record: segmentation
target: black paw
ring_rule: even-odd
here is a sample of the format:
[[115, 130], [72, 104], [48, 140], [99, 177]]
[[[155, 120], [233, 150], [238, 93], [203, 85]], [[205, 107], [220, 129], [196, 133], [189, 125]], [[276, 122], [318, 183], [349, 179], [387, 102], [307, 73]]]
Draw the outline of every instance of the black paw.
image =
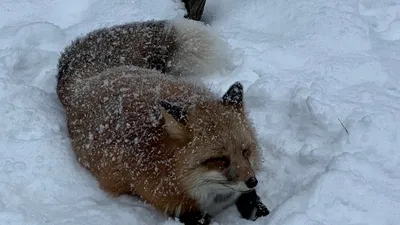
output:
[[252, 219], [255, 220], [260, 217], [264, 217], [268, 215], [269, 215], [270, 212], [269, 211], [265, 205], [260, 201], [258, 201], [257, 205], [254, 209], [256, 210], [255, 217]]
[[260, 217], [263, 217], [269, 215], [269, 211], [267, 208], [261, 201], [255, 190], [248, 193], [243, 194], [237, 199], [236, 204], [237, 208], [243, 218], [250, 220], [255, 220]]
[[183, 213], [179, 218], [180, 222], [186, 225], [209, 225], [211, 222], [212, 217], [208, 214], [200, 212], [190, 212], [186, 213]]

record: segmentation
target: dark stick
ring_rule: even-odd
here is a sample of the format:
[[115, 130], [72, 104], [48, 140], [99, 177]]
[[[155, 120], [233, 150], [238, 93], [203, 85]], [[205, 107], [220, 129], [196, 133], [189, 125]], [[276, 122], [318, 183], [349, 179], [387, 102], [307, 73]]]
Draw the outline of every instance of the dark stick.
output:
[[349, 133], [347, 129], [339, 118], [338, 119], [339, 121], [342, 126], [348, 135], [349, 135]]
[[203, 13], [206, 1], [207, 0], [182, 0], [182, 1], [184, 4], [187, 11], [187, 13], [185, 16], [185, 18], [200, 21]]

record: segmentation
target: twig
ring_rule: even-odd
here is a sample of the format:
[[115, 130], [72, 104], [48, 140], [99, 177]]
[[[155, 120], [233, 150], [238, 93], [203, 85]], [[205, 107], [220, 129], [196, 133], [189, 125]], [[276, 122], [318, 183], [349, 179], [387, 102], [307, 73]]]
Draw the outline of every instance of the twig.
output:
[[339, 121], [342, 126], [345, 130], [348, 135], [349, 135], [349, 132], [348, 131], [340, 119], [338, 118]]

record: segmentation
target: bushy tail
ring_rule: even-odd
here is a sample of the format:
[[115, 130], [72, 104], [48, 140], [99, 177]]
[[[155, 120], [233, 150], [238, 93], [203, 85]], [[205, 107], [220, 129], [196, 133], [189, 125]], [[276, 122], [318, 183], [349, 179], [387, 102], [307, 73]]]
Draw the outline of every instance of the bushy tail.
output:
[[218, 36], [217, 31], [204, 23], [192, 20], [179, 18], [181, 19], [174, 19], [170, 21], [176, 32], [176, 38], [177, 48], [172, 59], [172, 66], [169, 73], [173, 75], [194, 76], [211, 74], [220, 70], [227, 69], [231, 69], [233, 65], [231, 55], [231, 50], [229, 44], [223, 40]]

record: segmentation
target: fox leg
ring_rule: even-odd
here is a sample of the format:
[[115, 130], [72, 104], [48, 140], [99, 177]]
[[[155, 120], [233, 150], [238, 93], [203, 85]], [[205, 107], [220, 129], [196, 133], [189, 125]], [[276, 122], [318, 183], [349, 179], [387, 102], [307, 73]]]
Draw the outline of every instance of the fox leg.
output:
[[244, 218], [250, 220], [255, 220], [259, 217], [267, 216], [269, 214], [269, 210], [267, 208], [261, 201], [255, 190], [252, 191], [244, 194], [243, 194], [237, 199], [236, 204], [238, 210], [242, 216]]
[[97, 179], [99, 179], [99, 182], [100, 188], [111, 196], [114, 197], [118, 197], [125, 194], [129, 194], [134, 195], [134, 194], [131, 189], [130, 185], [125, 182], [121, 179], [111, 178], [107, 178], [101, 177]]
[[190, 212], [186, 212], [180, 215], [179, 218], [180, 222], [181, 222], [186, 225], [209, 225], [211, 222], [211, 217], [209, 214], [201, 212], [202, 211], [192, 211]]

